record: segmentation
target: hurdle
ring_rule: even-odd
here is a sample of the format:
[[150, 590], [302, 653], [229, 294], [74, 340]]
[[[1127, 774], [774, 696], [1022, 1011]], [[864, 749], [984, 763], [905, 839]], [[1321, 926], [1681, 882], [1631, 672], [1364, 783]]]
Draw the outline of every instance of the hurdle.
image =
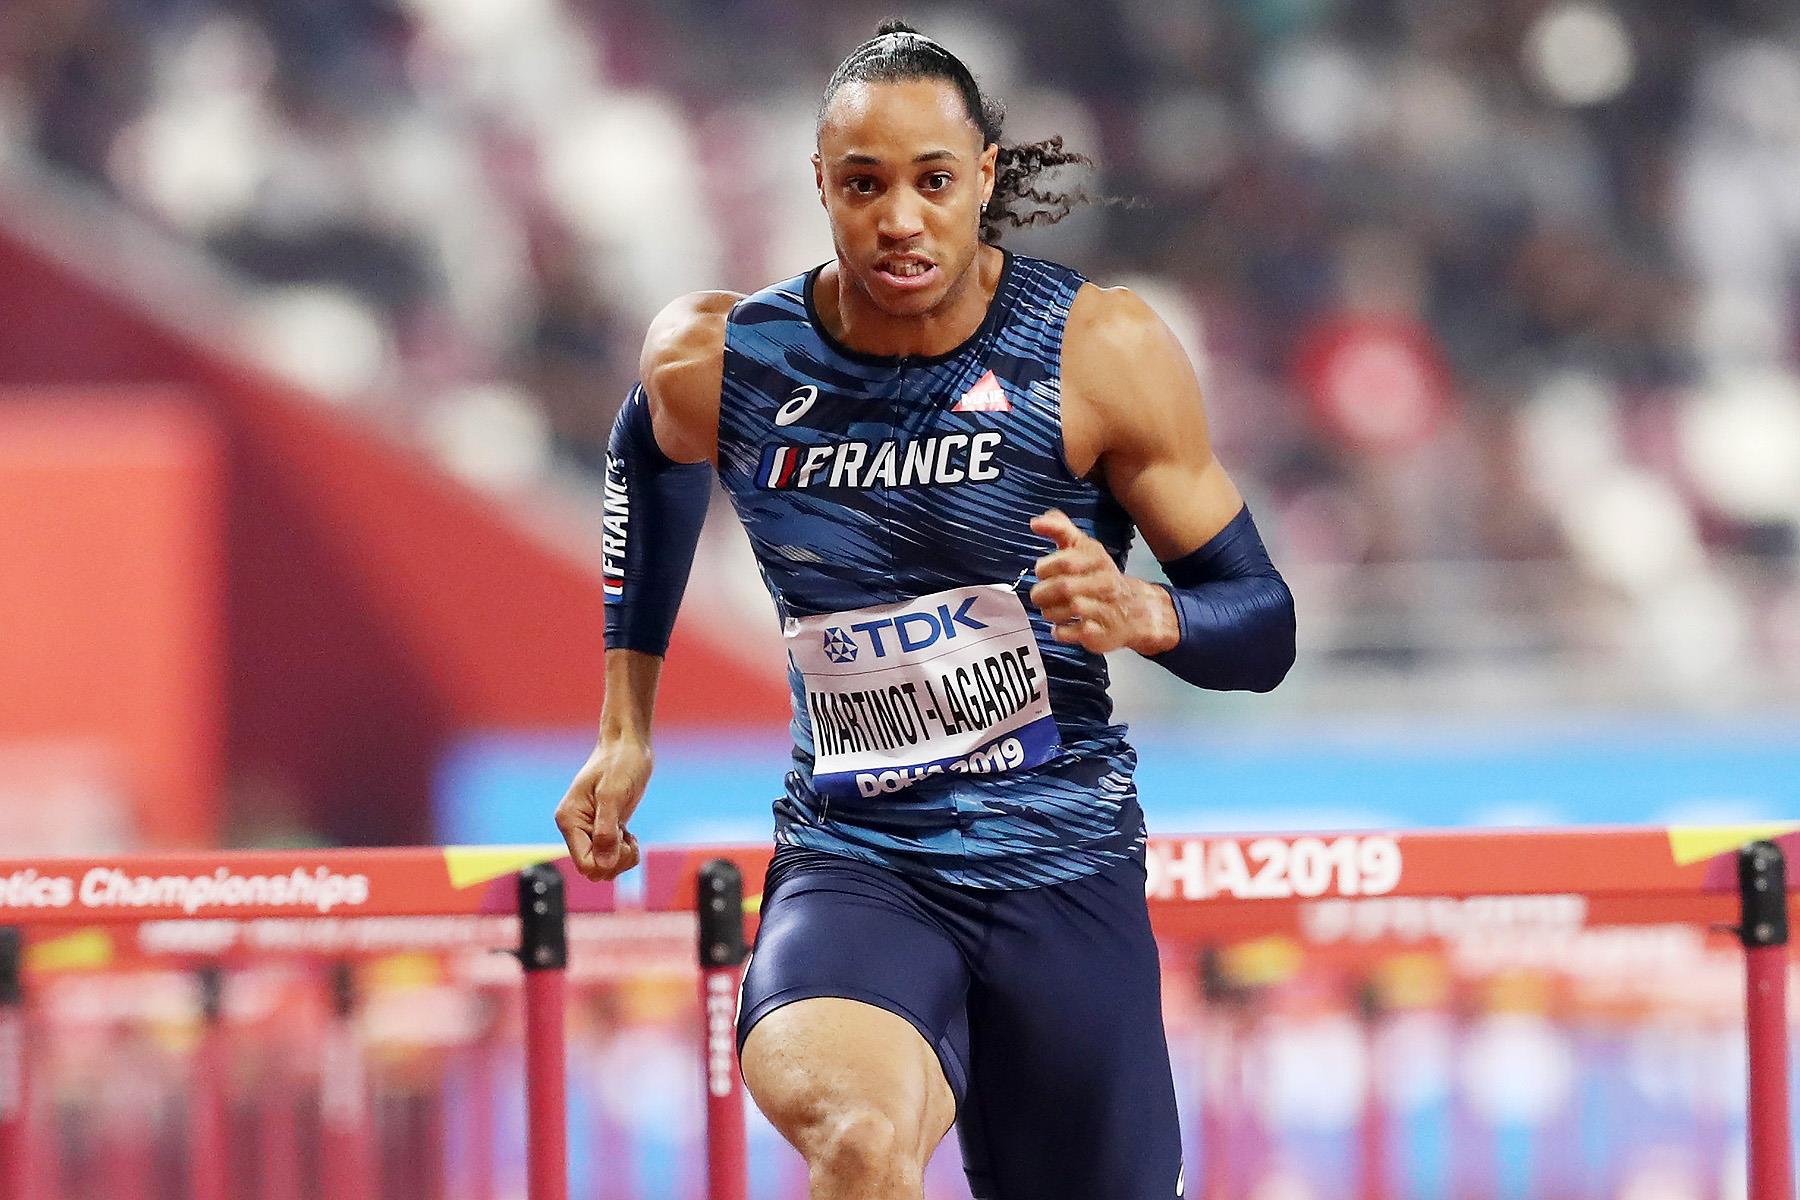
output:
[[[567, 1200], [565, 995], [568, 914], [615, 912], [615, 889], [578, 876], [560, 845], [136, 855], [32, 860], [0, 860], [0, 1200], [24, 1200], [31, 1195], [33, 1149], [28, 1125], [32, 1054], [23, 1030], [23, 966], [32, 936], [164, 922], [223, 925], [228, 947], [240, 929], [373, 918], [448, 917], [518, 917], [519, 942], [508, 950], [520, 960], [525, 1021], [528, 1200]], [[225, 1076], [220, 1038], [221, 956], [198, 937], [186, 956], [195, 960], [203, 1016], [189, 1131], [192, 1152], [187, 1194], [205, 1200], [230, 1195], [220, 1081]], [[350, 1200], [373, 1195], [362, 1125], [361, 1076], [349, 1041], [354, 988], [341, 967], [334, 977], [334, 1017], [323, 1101], [326, 1189]]]
[[[1671, 924], [1732, 931], [1743, 946], [1746, 1050], [1749, 1068], [1746, 1128], [1749, 1200], [1793, 1200], [1788, 1029], [1788, 907], [1794, 885], [1785, 874], [1785, 853], [1800, 845], [1800, 822], [1754, 826], [1471, 831], [1376, 831], [1153, 837], [1146, 851], [1147, 893], [1157, 935], [1204, 944], [1224, 939], [1300, 934], [1322, 905], [1351, 906], [1445, 899], [1582, 896], [1589, 924], [1597, 926]], [[717, 882], [727, 864], [744, 880], [762, 880], [773, 853], [772, 847], [714, 846], [650, 848], [645, 857], [643, 904], [654, 911], [692, 911], [719, 895]], [[708, 1154], [715, 1171], [711, 1200], [736, 1200], [745, 1193], [741, 1128], [709, 1104]], [[758, 887], [742, 905], [752, 917], [762, 902]]]

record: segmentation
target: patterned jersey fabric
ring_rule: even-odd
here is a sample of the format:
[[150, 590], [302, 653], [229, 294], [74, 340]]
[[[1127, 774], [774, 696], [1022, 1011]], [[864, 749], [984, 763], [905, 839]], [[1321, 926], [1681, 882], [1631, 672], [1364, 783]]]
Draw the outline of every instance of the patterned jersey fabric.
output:
[[[881, 711], [821, 716], [791, 651], [793, 766], [776, 807], [776, 843], [822, 850], [953, 883], [1000, 890], [1033, 887], [1082, 877], [1142, 851], [1144, 829], [1132, 777], [1136, 756], [1112, 717], [1104, 658], [1057, 642], [1028, 598], [1034, 561], [1050, 547], [1028, 528], [1031, 517], [1057, 506], [1123, 564], [1132, 533], [1130, 520], [1106, 489], [1073, 476], [1062, 453], [1059, 366], [1064, 327], [1082, 277], [1058, 264], [1009, 254], [985, 322], [965, 344], [942, 356], [876, 357], [841, 346], [824, 331], [811, 302], [816, 270], [758, 292], [735, 305], [727, 326], [719, 435], [719, 470], [790, 638], [805, 636], [809, 656], [842, 672], [878, 665], [878, 655], [934, 637], [978, 639], [987, 627], [957, 589], [1006, 584], [1020, 599], [1047, 685], [1050, 719], [1037, 722], [1051, 742], [1043, 761], [992, 751], [899, 784], [842, 792], [814, 786], [816, 760], [892, 723]], [[1005, 680], [990, 662], [994, 691], [978, 669], [966, 697], [971, 710], [1004, 694]], [[923, 688], [947, 712], [945, 689]], [[932, 601], [910, 615], [904, 605], [924, 596]], [[1012, 599], [989, 587], [981, 603]]]

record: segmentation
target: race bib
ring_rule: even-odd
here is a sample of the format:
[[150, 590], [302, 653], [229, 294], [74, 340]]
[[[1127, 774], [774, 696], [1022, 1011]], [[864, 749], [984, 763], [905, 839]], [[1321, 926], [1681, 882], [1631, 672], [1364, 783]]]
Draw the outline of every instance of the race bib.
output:
[[1034, 767], [1050, 758], [1061, 742], [1050, 708], [1045, 668], [1024, 607], [1011, 584], [990, 584], [951, 589], [909, 601], [786, 621], [784, 630], [790, 657], [802, 677], [814, 739], [814, 787], [826, 797], [872, 797], [902, 790], [925, 777], [946, 772], [984, 774]]

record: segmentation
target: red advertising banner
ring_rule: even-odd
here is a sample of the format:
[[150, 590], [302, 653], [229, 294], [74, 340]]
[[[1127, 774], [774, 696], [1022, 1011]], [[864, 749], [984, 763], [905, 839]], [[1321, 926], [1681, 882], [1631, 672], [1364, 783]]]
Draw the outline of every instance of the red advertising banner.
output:
[[[1800, 821], [1749, 826], [1532, 830], [1375, 831], [1334, 834], [1195, 835], [1151, 838], [1146, 856], [1148, 896], [1159, 925], [1187, 909], [1198, 920], [1261, 920], [1245, 911], [1326, 899], [1579, 895], [1620, 916], [1665, 920], [1729, 912], [1736, 885], [1735, 850], [1753, 840], [1774, 839], [1791, 855], [1800, 847]], [[656, 910], [692, 908], [697, 870], [711, 858], [726, 858], [737, 864], [746, 878], [747, 907], [755, 907], [772, 850], [769, 846], [652, 847], [645, 859], [645, 905]], [[1800, 887], [1800, 872], [1793, 873], [1788, 887]]]
[[[342, 918], [516, 913], [516, 873], [526, 867], [567, 858], [564, 847], [544, 845], [177, 854], [30, 860], [0, 860], [0, 925], [133, 922], [175, 919]], [[586, 881], [561, 861], [570, 912], [607, 912], [614, 907], [614, 886]]]

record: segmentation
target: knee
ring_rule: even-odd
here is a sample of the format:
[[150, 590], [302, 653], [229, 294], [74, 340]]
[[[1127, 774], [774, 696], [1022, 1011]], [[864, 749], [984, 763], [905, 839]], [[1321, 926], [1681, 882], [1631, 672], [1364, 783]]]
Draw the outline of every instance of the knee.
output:
[[812, 1173], [841, 1184], [860, 1184], [875, 1188], [883, 1184], [902, 1183], [918, 1170], [909, 1147], [903, 1145], [894, 1121], [876, 1109], [859, 1107], [832, 1114], [809, 1129], [802, 1148]]

